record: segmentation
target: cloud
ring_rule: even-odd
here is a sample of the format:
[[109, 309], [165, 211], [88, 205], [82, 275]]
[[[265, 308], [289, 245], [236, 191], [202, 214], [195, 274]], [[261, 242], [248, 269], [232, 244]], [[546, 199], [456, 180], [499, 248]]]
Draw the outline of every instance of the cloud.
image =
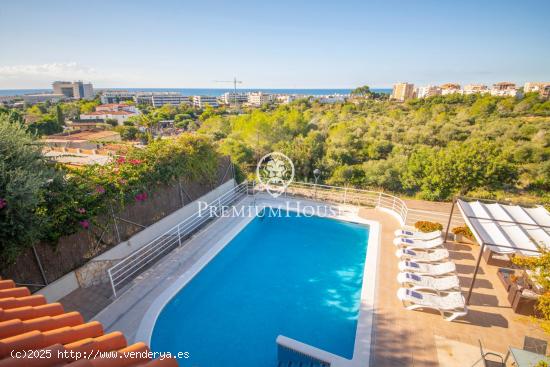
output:
[[91, 75], [97, 74], [97, 71], [93, 68], [80, 65], [75, 62], [70, 62], [68, 63], [60, 63], [19, 65], [9, 66], [0, 66], [0, 78], [5, 79], [16, 79], [32, 77], [44, 77], [53, 78], [57, 77], [73, 79], [78, 78], [87, 78]]
[[74, 62], [60, 63], [35, 64], [28, 64], [5, 66], [0, 66], [0, 89], [23, 88], [49, 88], [54, 80], [81, 80], [94, 83], [94, 85], [102, 84], [107, 85], [113, 85], [118, 83], [139, 82], [143, 80], [138, 74], [122, 73], [117, 73], [101, 70]]

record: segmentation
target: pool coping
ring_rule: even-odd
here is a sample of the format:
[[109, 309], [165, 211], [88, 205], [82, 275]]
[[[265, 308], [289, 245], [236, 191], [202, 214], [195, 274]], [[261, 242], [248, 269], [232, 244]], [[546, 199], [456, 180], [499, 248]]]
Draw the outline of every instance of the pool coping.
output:
[[[286, 347], [330, 363], [332, 367], [344, 367], [369, 366], [371, 351], [371, 340], [374, 321], [374, 309], [377, 269], [380, 240], [380, 226], [379, 222], [362, 218], [358, 214], [358, 207], [346, 205], [334, 205], [326, 203], [307, 200], [299, 200], [291, 198], [258, 198], [253, 205], [260, 208], [277, 207], [287, 210], [299, 211], [288, 206], [289, 201], [304, 203], [312, 203], [318, 206], [339, 208], [338, 212], [345, 215], [324, 216], [328, 218], [361, 224], [369, 226], [369, 232], [360, 301], [360, 305], [352, 360], [347, 359], [301, 342], [281, 335], [277, 337], [277, 343], [281, 342]], [[159, 295], [146, 311], [138, 327], [135, 339], [146, 341], [150, 346], [154, 326], [159, 315], [169, 301], [184, 287], [244, 229], [257, 216], [246, 216], [221, 238], [186, 271], [182, 274], [166, 289]], [[368, 283], [364, 279], [369, 279]]]

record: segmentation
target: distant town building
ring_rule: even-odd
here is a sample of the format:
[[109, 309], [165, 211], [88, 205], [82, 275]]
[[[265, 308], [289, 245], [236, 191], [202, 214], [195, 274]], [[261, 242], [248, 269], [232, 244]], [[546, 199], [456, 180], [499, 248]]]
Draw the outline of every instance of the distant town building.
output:
[[106, 104], [117, 103], [129, 100], [133, 100], [136, 94], [135, 92], [131, 92], [123, 90], [106, 90], [101, 92], [100, 99], [102, 104]]
[[16, 100], [21, 99], [19, 96], [0, 96], [0, 103], [7, 104], [11, 103]]
[[81, 149], [99, 149], [104, 145], [114, 141], [121, 141], [121, 137], [119, 133], [114, 131], [101, 130], [99, 131], [77, 131], [46, 136], [40, 140], [41, 142], [50, 147], [57, 147]]
[[547, 84], [544, 88], [540, 93], [542, 98], [550, 99], [550, 84]]
[[81, 81], [67, 82], [69, 81], [55, 81], [53, 84], [53, 94], [61, 94], [68, 98], [79, 99], [93, 99], [94, 95], [93, 87], [91, 83], [84, 83]]
[[207, 105], [213, 107], [217, 107], [219, 106], [217, 98], [212, 96], [193, 96], [193, 106], [197, 108], [205, 108]]
[[111, 104], [104, 104], [100, 105], [95, 108], [95, 111], [99, 112], [112, 111], [125, 111], [134, 113], [138, 113], [139, 112], [135, 106], [133, 105], [126, 104], [122, 103], [113, 103]]
[[346, 101], [346, 96], [342, 95], [328, 95], [324, 96], [318, 96], [317, 99], [319, 103], [324, 104], [330, 104], [344, 102]]
[[550, 86], [550, 82], [528, 82], [524, 84], [524, 93], [538, 92], [542, 95], [544, 93], [544, 89], [548, 86]]
[[129, 149], [130, 145], [120, 143], [121, 138], [119, 133], [112, 131], [106, 131], [91, 127], [89, 131], [72, 131], [54, 135], [47, 136], [40, 140], [44, 145], [43, 152], [44, 156], [51, 160], [67, 165], [76, 167], [95, 164], [103, 165], [112, 161], [114, 156], [123, 153]]
[[515, 97], [517, 94], [517, 89], [516, 84], [515, 84], [511, 82], [500, 82], [494, 84], [490, 92], [492, 96], [511, 97]]
[[109, 119], [116, 120], [118, 125], [123, 125], [130, 117], [138, 115], [139, 113], [135, 106], [131, 105], [123, 104], [106, 104], [104, 105], [97, 106], [94, 112], [87, 113], [79, 115], [81, 120], [93, 120], [100, 121], [104, 122]]
[[420, 87], [417, 89], [417, 93], [416, 93], [418, 98], [426, 98], [434, 96], [441, 95], [441, 89], [439, 86], [429, 85], [428, 86]]
[[398, 83], [393, 86], [392, 94], [391, 95], [391, 99], [399, 100], [400, 101], [404, 101], [408, 99], [414, 98], [414, 84], [410, 83]]
[[273, 101], [273, 95], [262, 92], [250, 92], [248, 96], [248, 103], [253, 106], [261, 106], [265, 104], [270, 103]]
[[235, 103], [235, 101], [240, 104], [241, 103], [246, 103], [248, 100], [248, 96], [244, 93], [227, 92], [222, 95], [220, 99], [221, 99], [222, 103], [229, 105]]
[[116, 120], [118, 125], [121, 125], [131, 117], [137, 115], [136, 113], [132, 113], [127, 111], [96, 111], [88, 113], [79, 115], [81, 120], [96, 120], [104, 122], [109, 119]]
[[469, 84], [464, 87], [464, 89], [463, 93], [467, 95], [474, 94], [482, 94], [489, 93], [489, 90], [487, 86], [482, 84]]
[[22, 98], [25, 103], [32, 104], [47, 102], [50, 102], [55, 103], [60, 101], [66, 98], [63, 94], [44, 93], [42, 94], [33, 94], [23, 95]]
[[134, 98], [137, 104], [146, 104], [151, 105], [154, 107], [160, 107], [167, 104], [177, 106], [183, 103], [189, 103], [189, 97], [184, 96], [180, 93], [174, 92], [138, 92]]
[[297, 99], [298, 99], [298, 96], [296, 95], [284, 94], [279, 94], [281, 95], [276, 95], [275, 100], [276, 103], [283, 104], [288, 104], [292, 102]]
[[461, 87], [459, 84], [453, 83], [446, 83], [440, 86], [441, 90], [441, 95], [448, 95], [458, 93], [462, 93]]

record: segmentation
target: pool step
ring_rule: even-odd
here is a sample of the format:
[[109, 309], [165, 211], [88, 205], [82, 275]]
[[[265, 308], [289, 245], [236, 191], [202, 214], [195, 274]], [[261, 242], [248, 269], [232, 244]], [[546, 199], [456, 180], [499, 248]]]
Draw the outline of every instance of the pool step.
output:
[[280, 362], [278, 363], [278, 367], [326, 367], [329, 365], [321, 363], [310, 361], [288, 361], [284, 362]]

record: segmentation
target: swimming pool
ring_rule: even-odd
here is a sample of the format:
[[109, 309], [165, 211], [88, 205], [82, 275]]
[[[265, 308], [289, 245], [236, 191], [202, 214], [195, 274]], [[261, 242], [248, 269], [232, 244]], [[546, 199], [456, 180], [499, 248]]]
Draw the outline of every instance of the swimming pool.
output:
[[277, 366], [277, 348], [275, 340], [278, 335], [284, 335], [348, 359], [353, 356], [369, 231], [369, 226], [320, 217], [306, 217], [293, 212], [284, 212], [282, 217], [256, 217], [235, 237], [188, 283], [166, 304], [158, 316], [151, 337], [152, 351], [176, 353], [182, 351], [188, 351], [191, 357], [183, 363], [187, 365], [204, 367], [237, 365], [246, 367]]

